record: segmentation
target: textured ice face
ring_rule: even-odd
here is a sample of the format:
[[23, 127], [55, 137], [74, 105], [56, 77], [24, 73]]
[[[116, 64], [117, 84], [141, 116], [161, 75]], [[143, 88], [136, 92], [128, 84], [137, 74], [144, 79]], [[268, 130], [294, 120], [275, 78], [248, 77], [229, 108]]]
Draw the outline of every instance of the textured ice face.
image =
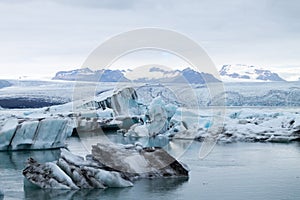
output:
[[166, 132], [168, 127], [168, 115], [166, 110], [165, 103], [162, 99], [161, 97], [157, 97], [153, 99], [149, 107], [149, 112], [150, 124], [148, 125], [149, 135], [152, 136]]
[[[161, 148], [144, 148], [139, 144], [132, 146], [127, 146], [112, 144], [106, 144], [104, 143], [93, 146], [92, 155], [88, 155], [85, 159], [66, 150], [62, 149], [60, 158], [56, 163], [50, 162], [43, 164], [38, 163], [32, 158], [28, 159], [27, 165], [23, 172], [23, 174], [30, 183], [41, 188], [60, 189], [87, 189], [113, 187], [128, 187], [133, 186], [133, 181], [139, 178], [180, 177], [188, 178], [188, 168], [183, 164], [178, 161]], [[26, 187], [31, 186], [28, 183]]]
[[[94, 98], [94, 105], [96, 109], [105, 110], [108, 108], [113, 110], [116, 116], [121, 115], [127, 115], [127, 117], [130, 113], [130, 108], [133, 107], [137, 106], [137, 101], [136, 103], [137, 98], [138, 98], [135, 90], [131, 87], [124, 87], [126, 88], [122, 88], [115, 91], [109, 91], [105, 92]], [[89, 102], [85, 103], [88, 104]]]
[[73, 128], [71, 124], [69, 119], [48, 117], [50, 118], [32, 120], [26, 119], [20, 120], [13, 118], [6, 120], [0, 131], [0, 150], [11, 150], [34, 149], [50, 149], [64, 147], [66, 138], [71, 135]]
[[170, 122], [172, 118], [175, 114], [177, 110], [177, 106], [176, 106], [172, 104], [166, 104], [162, 97], [158, 96], [159, 97], [154, 98], [148, 107], [148, 109], [146, 113], [145, 114], [145, 124], [139, 125], [135, 125], [130, 128], [127, 135], [135, 136], [140, 137], [152, 137], [161, 134], [166, 134], [170, 127]]
[[[218, 136], [217, 138], [219, 142], [236, 142], [240, 141], [245, 142], [281, 142], [286, 143], [300, 140], [300, 114], [294, 111], [282, 109], [275, 110], [271, 110], [268, 108], [246, 108], [240, 109], [236, 108], [229, 111], [225, 119], [223, 128], [219, 130]], [[207, 123], [211, 123], [207, 117], [207, 122], [202, 124], [198, 130], [194, 135], [195, 138], [202, 141], [207, 135], [209, 130], [206, 126]], [[182, 134], [179, 134], [174, 136], [177, 138], [185, 138], [186, 135]]]

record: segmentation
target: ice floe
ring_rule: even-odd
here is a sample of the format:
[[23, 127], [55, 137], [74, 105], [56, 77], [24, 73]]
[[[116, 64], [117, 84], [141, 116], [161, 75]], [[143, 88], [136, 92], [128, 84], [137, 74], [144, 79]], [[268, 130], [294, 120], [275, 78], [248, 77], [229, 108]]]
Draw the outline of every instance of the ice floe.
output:
[[[281, 111], [277, 112], [269, 109], [248, 109], [244, 108], [236, 111], [229, 111], [224, 120], [224, 125], [222, 129], [220, 129], [216, 135], [219, 142], [235, 142], [239, 141], [248, 142], [285, 142], [300, 141], [300, 113], [296, 112], [288, 111]], [[195, 139], [201, 141], [209, 135], [209, 129], [202, 127], [195, 134]]]

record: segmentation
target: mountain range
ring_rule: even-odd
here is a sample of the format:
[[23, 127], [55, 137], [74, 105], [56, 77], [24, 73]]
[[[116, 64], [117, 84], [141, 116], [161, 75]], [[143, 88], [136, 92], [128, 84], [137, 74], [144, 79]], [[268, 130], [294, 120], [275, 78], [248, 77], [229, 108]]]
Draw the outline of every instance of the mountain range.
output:
[[83, 68], [81, 69], [77, 69], [69, 71], [61, 71], [56, 73], [55, 77], [51, 78], [54, 80], [63, 80], [74, 81], [78, 80], [78, 81], [107, 82], [128, 82], [129, 80], [125, 78], [123, 72], [120, 70], [112, 70], [106, 69], [108, 70], [101, 69], [103, 70], [92, 71], [91, 69], [87, 68]]
[[169, 70], [156, 66], [148, 66], [150, 67], [145, 67], [134, 70], [108, 70], [110, 69], [93, 71], [88, 68], [77, 69], [69, 71], [61, 71], [56, 73], [55, 77], [51, 78], [54, 80], [61, 80], [76, 81], [74, 80], [83, 81], [88, 81], [111, 82], [127, 82], [129, 81], [151, 83], [149, 82], [174, 83], [181, 83], [185, 82], [193, 84], [203, 84], [207, 82], [221, 82], [211, 74], [196, 71], [190, 68], [187, 68], [183, 70]]
[[221, 77], [223, 81], [227, 82], [240, 81], [286, 81], [278, 75], [278, 74], [265, 69], [256, 67], [251, 65], [247, 65], [237, 64], [235, 65], [223, 65], [220, 71], [219, 72]]
[[[192, 84], [203, 84], [207, 82], [221, 82], [211, 74], [196, 71], [190, 68], [186, 68], [182, 70], [175, 70], [169, 69], [163, 66], [157, 65], [150, 65], [137, 68], [133, 70], [117, 70], [103, 69], [94, 71], [88, 68], [77, 69], [69, 71], [63, 71], [57, 72], [53, 80], [84, 81], [109, 82], [130, 82], [128, 81], [149, 83], [153, 82], [170, 83], [182, 83], [186, 82]], [[276, 73], [272, 72], [268, 70], [249, 65], [235, 64], [237, 65], [223, 65], [220, 71], [219, 71], [222, 81], [227, 82], [254, 82], [258, 81], [262, 82], [267, 81], [286, 81]]]

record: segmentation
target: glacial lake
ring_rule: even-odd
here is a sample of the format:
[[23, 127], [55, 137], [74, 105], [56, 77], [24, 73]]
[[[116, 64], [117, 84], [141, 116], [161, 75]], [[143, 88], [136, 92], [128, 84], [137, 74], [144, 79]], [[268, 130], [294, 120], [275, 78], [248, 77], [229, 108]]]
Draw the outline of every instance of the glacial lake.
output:
[[[117, 188], [72, 191], [62, 190], [47, 190], [27, 188], [24, 185], [22, 171], [27, 158], [32, 157], [36, 159], [40, 162], [53, 161], [59, 157], [59, 150], [35, 151], [0, 152], [0, 188], [4, 193], [4, 199], [53, 199], [57, 200], [82, 199], [120, 199], [124, 200], [129, 199], [225, 199], [300, 199], [300, 143], [278, 144], [280, 143], [239, 143], [217, 144], [211, 153], [202, 160], [198, 158], [200, 148], [202, 143], [182, 140], [176, 140], [171, 142], [174, 148], [185, 149], [184, 153], [179, 160], [187, 164], [191, 169], [189, 179], [168, 179], [140, 180], [135, 182], [133, 187], [117, 189]], [[82, 147], [83, 145], [78, 138], [70, 138], [68, 142], [70, 150], [76, 154], [82, 155], [86, 153]], [[108, 137], [113, 141], [127, 143], [122, 136], [116, 135], [112, 135]]]

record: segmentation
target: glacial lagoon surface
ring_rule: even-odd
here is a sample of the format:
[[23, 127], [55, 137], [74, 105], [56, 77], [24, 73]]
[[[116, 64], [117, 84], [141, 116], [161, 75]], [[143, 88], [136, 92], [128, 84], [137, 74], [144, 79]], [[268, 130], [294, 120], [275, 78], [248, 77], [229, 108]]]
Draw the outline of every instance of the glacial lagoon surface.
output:
[[[300, 143], [296, 142], [290, 143], [245, 143], [241, 142], [222, 144], [217, 144], [209, 155], [203, 159], [199, 159], [199, 152], [202, 142], [193, 142], [186, 140], [172, 140], [166, 150], [176, 154], [177, 151], [184, 154], [179, 157], [179, 160], [187, 164], [191, 170], [189, 179], [176, 178], [170, 179], [155, 179], [151, 180], [145, 179], [136, 181], [133, 187], [125, 188], [116, 188], [85, 190], [47, 190], [24, 187], [24, 180], [22, 174], [22, 170], [28, 157], [32, 157], [40, 162], [55, 161], [59, 156], [60, 150], [26, 151], [0, 152], [0, 188], [4, 193], [4, 199], [56, 199], [54, 200], [82, 199], [195, 199], [300, 199]], [[83, 147], [87, 145], [76, 137], [68, 138], [68, 147], [74, 154], [83, 155], [88, 152]], [[114, 134], [107, 134], [107, 138], [114, 142], [133, 143], [137, 141], [124, 138], [120, 135]], [[152, 140], [150, 144], [163, 146], [168, 142], [158, 138], [158, 141]], [[141, 143], [149, 142], [144, 139], [139, 139]], [[104, 136], [98, 135], [99, 139]]]

